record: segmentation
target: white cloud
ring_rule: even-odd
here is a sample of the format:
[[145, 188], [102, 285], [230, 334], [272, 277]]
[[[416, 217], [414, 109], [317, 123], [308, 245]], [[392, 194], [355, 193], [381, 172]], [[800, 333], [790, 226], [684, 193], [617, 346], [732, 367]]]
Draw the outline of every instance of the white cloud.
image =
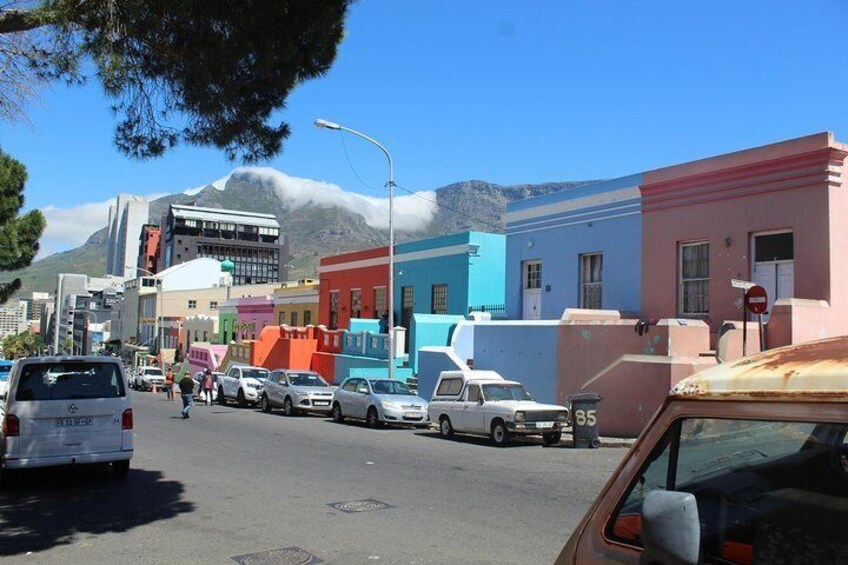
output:
[[[311, 204], [322, 208], [340, 207], [362, 216], [369, 226], [380, 229], [388, 229], [388, 199], [368, 196], [345, 190], [339, 186], [331, 183], [289, 176], [272, 168], [252, 167], [243, 167], [232, 171], [231, 176], [242, 176], [249, 177], [275, 189], [280, 198], [295, 210]], [[408, 195], [396, 196], [394, 200], [394, 210], [395, 228], [402, 231], [417, 231], [426, 227], [432, 220], [437, 210], [435, 191], [423, 191], [415, 194], [419, 196]]]
[[231, 173], [211, 183], [208, 183], [198, 187], [190, 189], [184, 191], [183, 194], [193, 196], [201, 192], [205, 188], [211, 184], [214, 188], [220, 191], [224, 190], [226, 183], [229, 179], [232, 173]]

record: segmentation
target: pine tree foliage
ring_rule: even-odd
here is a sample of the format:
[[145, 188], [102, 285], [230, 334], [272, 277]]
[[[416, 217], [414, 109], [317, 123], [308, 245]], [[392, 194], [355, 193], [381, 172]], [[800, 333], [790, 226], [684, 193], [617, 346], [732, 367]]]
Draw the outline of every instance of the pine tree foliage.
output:
[[[19, 213], [24, 204], [23, 190], [27, 179], [25, 166], [0, 150], [0, 271], [9, 271], [21, 269], [30, 265], [39, 250], [39, 240], [45, 227], [45, 219], [39, 210], [33, 210], [19, 217]], [[21, 286], [21, 279], [15, 279], [11, 282], [0, 284], [0, 303], [5, 303]]]
[[[291, 130], [278, 116], [293, 88], [304, 81], [324, 75], [333, 63], [343, 32], [344, 19], [351, 0], [242, 0], [238, 2], [199, 0], [49, 0], [6, 5], [5, 10], [0, 0], [0, 67], [19, 68], [23, 57], [33, 79], [41, 82], [56, 79], [77, 82], [86, 80], [83, 71], [91, 63], [116, 115], [115, 143], [121, 152], [138, 159], [157, 157], [179, 143], [220, 148], [232, 160], [255, 162], [277, 155]], [[20, 88], [20, 79], [9, 85], [0, 80], [0, 117], [22, 104], [16, 98], [32, 89]], [[9, 45], [13, 37], [15, 46], [4, 51], [4, 38]], [[21, 36], [30, 41], [21, 48]]]

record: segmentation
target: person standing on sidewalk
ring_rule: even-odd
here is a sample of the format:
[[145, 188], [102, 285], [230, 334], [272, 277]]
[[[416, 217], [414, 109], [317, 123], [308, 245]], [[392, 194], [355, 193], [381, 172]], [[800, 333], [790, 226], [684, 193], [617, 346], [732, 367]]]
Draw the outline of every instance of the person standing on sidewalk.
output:
[[191, 377], [185, 376], [180, 380], [178, 385], [180, 390], [183, 405], [182, 414], [183, 419], [189, 419], [190, 417], [189, 413], [193, 405], [194, 382]]
[[173, 371], [173, 367], [169, 367], [166, 373], [165, 378], [165, 382], [166, 396], [167, 400], [172, 401], [174, 400], [174, 386], [175, 380]]
[[207, 368], [204, 372], [202, 383], [202, 388], [204, 392], [206, 405], [209, 406], [212, 404], [212, 393], [214, 386], [214, 382], [213, 377], [211, 371]]

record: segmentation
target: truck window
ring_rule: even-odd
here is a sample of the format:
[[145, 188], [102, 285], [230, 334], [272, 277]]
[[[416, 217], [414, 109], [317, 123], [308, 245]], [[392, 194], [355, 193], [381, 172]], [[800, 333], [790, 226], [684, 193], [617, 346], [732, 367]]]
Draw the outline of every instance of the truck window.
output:
[[48, 363], [28, 364], [23, 367], [17, 388], [15, 399], [21, 401], [66, 400], [77, 399], [114, 398], [126, 396], [124, 385], [118, 365], [111, 363], [97, 363], [75, 362], [73, 363]]
[[467, 397], [467, 402], [478, 402], [480, 395], [480, 390], [478, 385], [473, 384], [468, 386]]
[[441, 381], [436, 392], [436, 396], [458, 396], [461, 392], [463, 383], [461, 378], [448, 378]]
[[608, 522], [606, 536], [613, 540], [641, 547], [641, 505], [646, 494], [653, 490], [675, 490], [694, 494], [698, 503], [703, 554], [711, 560], [740, 564], [779, 562], [827, 562], [832, 555], [848, 556], [848, 450], [845, 441], [848, 425], [842, 424], [713, 419], [687, 419], [676, 422], [657, 447]]

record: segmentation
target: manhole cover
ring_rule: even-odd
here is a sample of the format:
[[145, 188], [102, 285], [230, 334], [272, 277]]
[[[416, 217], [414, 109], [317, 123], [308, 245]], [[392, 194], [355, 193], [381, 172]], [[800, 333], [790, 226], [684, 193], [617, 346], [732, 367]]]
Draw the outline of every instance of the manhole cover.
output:
[[328, 504], [333, 508], [340, 511], [348, 513], [354, 513], [372, 511], [393, 508], [393, 506], [381, 501], [373, 499], [340, 502]]
[[284, 548], [242, 555], [232, 557], [233, 560], [242, 565], [310, 565], [317, 564], [322, 562], [319, 558], [298, 547]]

